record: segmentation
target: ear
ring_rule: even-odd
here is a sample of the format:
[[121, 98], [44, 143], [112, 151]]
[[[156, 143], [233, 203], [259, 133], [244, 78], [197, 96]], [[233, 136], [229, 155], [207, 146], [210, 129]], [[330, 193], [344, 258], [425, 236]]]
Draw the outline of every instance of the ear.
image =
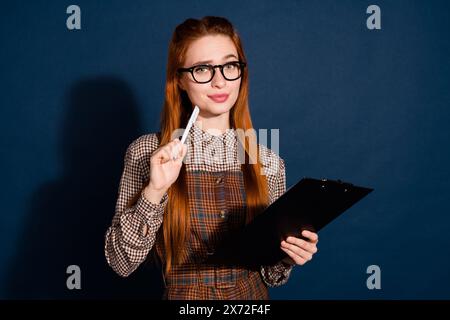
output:
[[177, 77], [177, 83], [180, 89], [186, 91], [185, 87], [181, 78], [179, 77]]

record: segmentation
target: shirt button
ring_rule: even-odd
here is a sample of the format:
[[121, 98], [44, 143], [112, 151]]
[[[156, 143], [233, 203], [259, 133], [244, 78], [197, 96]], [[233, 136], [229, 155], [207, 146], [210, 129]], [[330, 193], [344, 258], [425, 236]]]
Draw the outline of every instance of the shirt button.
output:
[[216, 179], [216, 184], [220, 184], [222, 181], [222, 177], [221, 179], [220, 177]]
[[221, 210], [220, 212], [220, 216], [221, 218], [225, 218], [225, 210]]

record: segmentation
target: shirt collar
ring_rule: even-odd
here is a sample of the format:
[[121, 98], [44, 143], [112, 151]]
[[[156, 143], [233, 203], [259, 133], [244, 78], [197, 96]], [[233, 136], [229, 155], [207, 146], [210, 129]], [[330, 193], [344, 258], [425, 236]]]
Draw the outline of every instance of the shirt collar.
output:
[[224, 132], [218, 135], [211, 134], [209, 131], [203, 130], [197, 122], [194, 122], [190, 132], [190, 137], [193, 139], [194, 143], [205, 143], [209, 144], [213, 143], [215, 144], [221, 141], [226, 147], [230, 147], [232, 148], [235, 144], [236, 140], [236, 136], [235, 131], [233, 128], [228, 129]]

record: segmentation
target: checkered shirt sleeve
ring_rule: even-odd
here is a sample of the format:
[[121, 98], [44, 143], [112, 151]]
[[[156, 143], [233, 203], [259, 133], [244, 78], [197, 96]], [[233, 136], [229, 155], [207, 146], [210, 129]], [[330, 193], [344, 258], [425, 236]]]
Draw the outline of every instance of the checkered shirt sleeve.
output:
[[[129, 146], [126, 152], [124, 163], [124, 168], [119, 185], [118, 196], [115, 213], [112, 221], [112, 225], [108, 229], [105, 236], [105, 256], [108, 263], [116, 273], [123, 277], [127, 277], [142, 263], [153, 246], [156, 238], [156, 233], [161, 225], [163, 220], [163, 215], [168, 199], [167, 193], [164, 195], [159, 204], [152, 203], [144, 197], [142, 191], [135, 205], [127, 208], [127, 204], [143, 187], [145, 182], [141, 164], [143, 160], [147, 160], [144, 155], [153, 152], [157, 147], [157, 143], [156, 138], [147, 136], [146, 138], [150, 143], [145, 144], [146, 148], [143, 148], [142, 138], [137, 140]], [[146, 223], [148, 227], [147, 235], [143, 236], [143, 228]]]
[[[268, 163], [266, 174], [269, 186], [270, 202], [271, 204], [282, 195], [286, 190], [286, 177], [284, 160], [268, 149], [266, 149], [268, 153], [263, 159], [266, 158], [266, 163]], [[260, 271], [263, 279], [266, 284], [271, 287], [281, 286], [287, 282], [293, 267], [281, 261], [271, 266], [262, 266]]]

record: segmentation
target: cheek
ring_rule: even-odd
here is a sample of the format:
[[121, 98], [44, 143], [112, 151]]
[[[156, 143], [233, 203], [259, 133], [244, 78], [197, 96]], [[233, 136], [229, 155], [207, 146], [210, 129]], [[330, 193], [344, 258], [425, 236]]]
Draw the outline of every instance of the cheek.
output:
[[231, 90], [234, 97], [237, 97], [239, 95], [240, 85], [241, 82], [240, 81], [237, 81], [233, 82], [231, 86], [232, 86], [232, 90]]
[[189, 85], [186, 87], [188, 95], [193, 101], [193, 98], [198, 98], [206, 94], [206, 90], [201, 86], [191, 85]]

